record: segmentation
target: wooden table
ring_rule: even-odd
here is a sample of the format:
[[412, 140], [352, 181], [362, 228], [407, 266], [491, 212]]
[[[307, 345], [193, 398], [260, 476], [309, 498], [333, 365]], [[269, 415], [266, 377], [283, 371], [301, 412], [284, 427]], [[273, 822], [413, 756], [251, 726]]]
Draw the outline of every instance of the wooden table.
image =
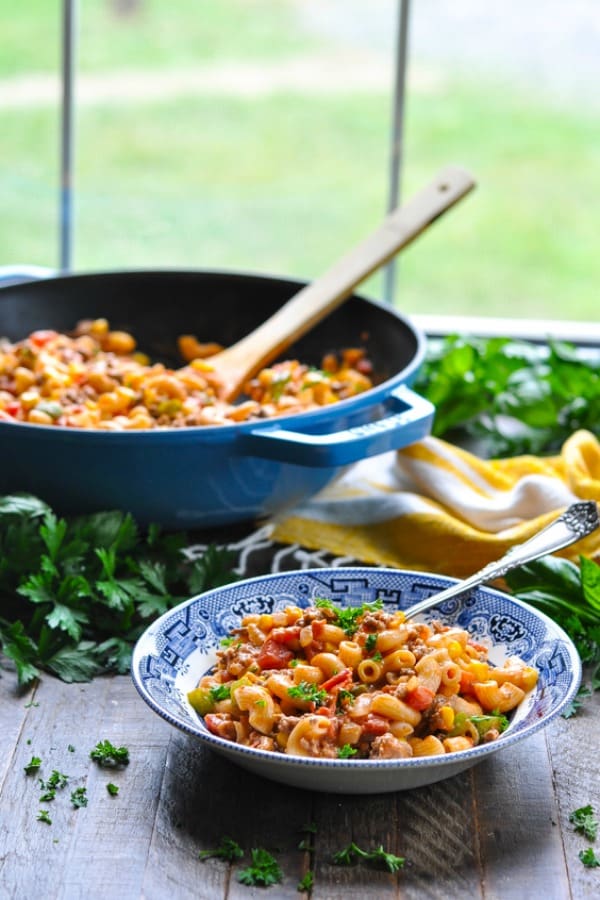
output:
[[[236, 768], [161, 720], [140, 700], [128, 676], [102, 678], [85, 685], [67, 685], [48, 676], [28, 695], [17, 694], [13, 675], [5, 672], [0, 680], [0, 897], [20, 899], [112, 900], [258, 897], [263, 889], [245, 887], [236, 881], [236, 869], [219, 860], [198, 861], [198, 851], [218, 845], [225, 834], [234, 838], [245, 848], [261, 846], [275, 852], [286, 876], [283, 883], [267, 890], [273, 898], [298, 897], [297, 883], [309, 867], [314, 870], [313, 898], [516, 898], [579, 898], [600, 896], [600, 869], [585, 869], [577, 855], [588, 843], [568, 822], [569, 812], [591, 802], [599, 812], [600, 759], [597, 742], [600, 701], [598, 697], [574, 718], [553, 723], [546, 730], [450, 779], [427, 788], [369, 797], [311, 793], [268, 782]], [[331, 856], [352, 840], [365, 849], [379, 846], [407, 858], [404, 870], [395, 875], [362, 865], [348, 868], [332, 865]], [[91, 749], [104, 738], [130, 749], [130, 765], [117, 771], [102, 769], [88, 757]], [[47, 778], [54, 769], [69, 775], [69, 783], [51, 803], [41, 804], [38, 778], [23, 771], [34, 754], [44, 761], [38, 777]], [[314, 853], [298, 850], [306, 823], [315, 823]], [[81, 785], [87, 787], [88, 807], [74, 809], [69, 801], [70, 792]], [[50, 811], [52, 825], [36, 820], [42, 806]], [[111, 781], [119, 786], [118, 796], [110, 796], [105, 785]]]
[[[385, 898], [501, 898], [505, 900], [558, 900], [600, 896], [600, 868], [585, 869], [577, 854], [590, 845], [568, 822], [571, 811], [591, 803], [600, 817], [599, 695], [588, 701], [575, 718], [555, 720], [547, 729], [482, 761], [475, 768], [430, 787], [373, 797], [312, 793], [269, 782], [235, 767], [160, 719], [142, 702], [128, 676], [103, 677], [91, 683], [67, 685], [47, 675], [27, 694], [18, 693], [14, 673], [0, 669], [0, 900], [165, 900], [240, 898], [255, 896], [328, 898], [334, 900]], [[216, 846], [228, 835], [246, 849], [262, 846], [275, 854], [284, 872], [284, 882], [269, 888], [249, 888], [237, 882], [240, 863], [231, 865], [219, 859], [199, 860], [199, 851]], [[396, 874], [362, 864], [347, 868], [334, 865], [331, 856], [352, 841], [367, 850], [380, 846], [406, 859], [405, 868]], [[97, 743], [106, 739], [130, 750], [130, 764], [118, 770], [104, 770], [88, 756]], [[69, 781], [52, 802], [40, 803], [39, 777], [47, 780], [54, 769], [69, 776]], [[315, 873], [312, 893], [298, 893], [297, 884], [309, 868]], [[69, 794], [85, 786], [88, 805], [74, 809]], [[34, 755], [43, 759], [40, 772], [28, 776], [23, 769]], [[48, 809], [52, 824], [37, 820], [40, 808]], [[308, 836], [314, 844], [312, 852], [298, 847]], [[107, 783], [118, 784], [118, 796], [109, 795]], [[308, 823], [316, 828], [314, 836], [302, 830]], [[600, 856], [600, 836], [594, 848]]]

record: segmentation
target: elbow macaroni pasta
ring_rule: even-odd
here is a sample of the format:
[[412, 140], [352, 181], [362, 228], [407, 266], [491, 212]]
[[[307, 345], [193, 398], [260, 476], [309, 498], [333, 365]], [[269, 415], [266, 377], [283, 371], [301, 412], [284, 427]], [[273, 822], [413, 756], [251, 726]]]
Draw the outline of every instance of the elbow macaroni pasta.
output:
[[[294, 360], [285, 361], [264, 369], [244, 385], [245, 401], [233, 405], [221, 399], [222, 384], [209, 357], [223, 348], [216, 344], [201, 344], [191, 335], [179, 337], [179, 352], [187, 364], [175, 370], [151, 361], [145, 355], [136, 351], [136, 341], [130, 333], [110, 329], [107, 319], [97, 319], [79, 323], [71, 334], [39, 329], [17, 343], [0, 338], [0, 421], [116, 431], [229, 424], [296, 413], [318, 408], [358, 394], [372, 387], [371, 364], [360, 348], [343, 349], [338, 357], [330, 353], [323, 359], [319, 370]], [[329, 623], [329, 643], [333, 646], [345, 638], [344, 632]], [[258, 622], [255, 638], [262, 627]]]
[[508, 723], [505, 714], [516, 708], [537, 682], [537, 671], [514, 656], [498, 669], [488, 661], [486, 648], [470, 640], [468, 632], [452, 626], [406, 622], [400, 613], [384, 613], [379, 602], [350, 610], [338, 610], [329, 600], [318, 600], [306, 610], [293, 606], [272, 615], [246, 616], [219, 652], [215, 671], [204, 677], [188, 698], [210, 731], [230, 741], [296, 756], [369, 759], [418, 757], [458, 752], [498, 738]]

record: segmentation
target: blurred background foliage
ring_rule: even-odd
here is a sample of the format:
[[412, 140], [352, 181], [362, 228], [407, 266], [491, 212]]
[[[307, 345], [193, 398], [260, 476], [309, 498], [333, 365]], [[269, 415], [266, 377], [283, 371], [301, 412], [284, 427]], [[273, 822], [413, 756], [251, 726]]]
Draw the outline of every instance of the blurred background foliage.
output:
[[[173, 0], [85, 0], [79, 4], [76, 142], [76, 231], [74, 265], [77, 270], [152, 267], [229, 268], [311, 278], [379, 223], [388, 201], [394, 39], [397, 25], [396, 0]], [[409, 196], [446, 163], [459, 163], [474, 172], [479, 188], [401, 256], [394, 302], [406, 312], [595, 320], [600, 267], [596, 244], [600, 214], [600, 120], [594, 91], [586, 90], [600, 61], [600, 19], [594, 3], [537, 5], [538, 11], [510, 3], [495, 11], [471, 0], [426, 0], [412, 4], [402, 191]], [[56, 266], [58, 258], [59, 89], [61, 5], [57, 0], [0, 1], [0, 120], [0, 262]], [[381, 296], [381, 276], [367, 284], [365, 293]]]

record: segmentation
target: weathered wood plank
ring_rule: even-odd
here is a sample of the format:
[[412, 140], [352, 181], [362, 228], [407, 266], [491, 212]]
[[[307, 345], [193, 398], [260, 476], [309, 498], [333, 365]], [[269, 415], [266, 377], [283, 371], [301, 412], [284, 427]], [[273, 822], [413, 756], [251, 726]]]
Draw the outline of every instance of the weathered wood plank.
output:
[[[311, 818], [311, 797], [309, 793], [272, 783], [242, 770], [202, 747], [192, 738], [175, 732], [169, 755], [144, 886], [144, 898], [158, 900], [171, 892], [179, 898], [198, 897], [199, 883], [203, 886], [201, 896], [207, 899], [248, 897], [248, 888], [236, 881], [239, 870], [249, 864], [249, 850], [261, 846], [274, 854], [284, 873], [284, 881], [276, 887], [277, 898], [298, 898], [297, 885], [303, 873], [304, 854], [298, 850], [303, 825]], [[219, 859], [198, 860], [199, 851], [217, 847], [225, 835], [236, 840], [246, 852], [245, 859], [231, 866]]]
[[558, 811], [553, 792], [551, 771], [545, 736], [540, 732], [486, 760], [473, 770], [475, 782], [475, 802], [473, 811], [479, 836], [483, 870], [484, 897], [488, 900], [521, 900], [525, 897], [542, 897], [546, 900], [566, 900], [570, 895], [560, 829], [556, 827]]
[[[38, 897], [41, 884], [47, 897], [91, 900], [115, 895], [116, 886], [122, 899], [140, 897], [140, 886], [151, 835], [164, 757], [170, 729], [139, 702], [128, 678], [100, 679], [86, 685], [67, 685], [46, 676], [36, 691], [37, 706], [30, 709], [1, 796], [2, 823], [0, 827], [0, 883], [5, 896], [19, 898]], [[121, 772], [101, 770], [88, 756], [98, 741], [104, 739], [130, 747], [131, 764]], [[38, 776], [46, 781], [54, 769], [69, 776], [69, 781], [52, 802], [41, 803], [38, 777], [24, 775], [23, 767], [35, 753], [44, 761]], [[86, 787], [89, 806], [76, 810], [69, 801], [72, 789]], [[118, 797], [111, 797], [105, 788], [110, 779], [122, 787]], [[47, 809], [52, 821], [51, 826], [36, 820], [40, 808]]]
[[9, 667], [0, 671], [0, 791], [8, 772], [13, 764], [13, 756], [17, 743], [30, 709], [34, 708], [31, 704], [35, 703], [35, 687], [27, 690], [20, 689], [17, 685], [16, 673]]
[[590, 843], [582, 834], [576, 833], [569, 821], [570, 814], [576, 809], [589, 805], [593, 807], [596, 819], [600, 821], [600, 695], [598, 692], [586, 701], [575, 717], [569, 719], [559, 718], [546, 730], [553, 773], [553, 779], [559, 814], [558, 829], [561, 833], [572, 894], [575, 899], [600, 896], [600, 868], [586, 868], [579, 859], [578, 853], [590, 846], [594, 849], [596, 856], [600, 858], [600, 832], [594, 843]]
[[[226, 834], [246, 849], [261, 846], [275, 853], [286, 878], [269, 895], [279, 898], [301, 897], [295, 887], [308, 867], [315, 871], [311, 900], [343, 900], [361, 897], [445, 900], [456, 895], [488, 900], [520, 900], [525, 896], [576, 900], [597, 895], [598, 869], [584, 869], [576, 854], [588, 844], [567, 822], [570, 811], [591, 802], [600, 813], [600, 755], [596, 753], [599, 698], [575, 719], [558, 721], [546, 730], [447, 781], [413, 791], [374, 796], [314, 794], [269, 782], [235, 767], [155, 716], [141, 701], [128, 677], [103, 679], [84, 685], [67, 685], [46, 676], [35, 692], [34, 705], [25, 708], [32, 697], [16, 694], [12, 676], [0, 678], [0, 733], [3, 781], [0, 785], [0, 897], [21, 900], [40, 896], [40, 884], [48, 900], [142, 900], [161, 900], [165, 897], [241, 900], [255, 894], [236, 880], [242, 864], [198, 860], [198, 851], [216, 846]], [[405, 869], [396, 875], [361, 864], [347, 869], [332, 864], [332, 856], [352, 840], [366, 849], [380, 846], [407, 859]], [[23, 768], [34, 753], [43, 759], [43, 779], [56, 769], [71, 776], [69, 784], [52, 803], [40, 804], [38, 778], [25, 775]], [[103, 738], [130, 748], [131, 764], [120, 771], [104, 771], [88, 758], [90, 750]], [[85, 785], [89, 800], [87, 808], [74, 809], [69, 801], [70, 790]], [[316, 828], [313, 853], [297, 848], [311, 822]], [[52, 826], [36, 821], [40, 806], [50, 810]], [[105, 788], [109, 780], [121, 786], [118, 797], [110, 797]]]

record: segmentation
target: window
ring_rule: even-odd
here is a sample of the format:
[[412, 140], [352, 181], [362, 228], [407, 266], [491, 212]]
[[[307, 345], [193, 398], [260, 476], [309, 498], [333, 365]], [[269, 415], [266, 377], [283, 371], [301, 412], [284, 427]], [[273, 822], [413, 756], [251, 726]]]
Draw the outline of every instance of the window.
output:
[[[600, 133], [596, 94], [600, 15], [594, 2], [484, 5], [473, 0], [397, 0], [169, 0], [87, 0], [78, 4], [64, 0], [63, 7], [76, 10], [76, 44], [73, 266], [76, 270], [150, 266], [254, 270], [310, 279], [377, 225], [389, 202], [391, 129], [399, 10], [409, 17], [401, 191], [407, 197], [449, 161], [466, 166], [479, 181], [478, 189], [399, 257], [393, 299], [407, 314], [594, 320], [600, 261], [597, 253]], [[0, 0], [0, 26], [3, 36], [0, 76], [3, 139], [0, 145], [0, 262], [56, 266], [59, 254], [60, 7], [55, 0], [31, 0], [26, 5]], [[365, 285], [364, 293], [382, 297], [385, 279], [381, 273]]]

